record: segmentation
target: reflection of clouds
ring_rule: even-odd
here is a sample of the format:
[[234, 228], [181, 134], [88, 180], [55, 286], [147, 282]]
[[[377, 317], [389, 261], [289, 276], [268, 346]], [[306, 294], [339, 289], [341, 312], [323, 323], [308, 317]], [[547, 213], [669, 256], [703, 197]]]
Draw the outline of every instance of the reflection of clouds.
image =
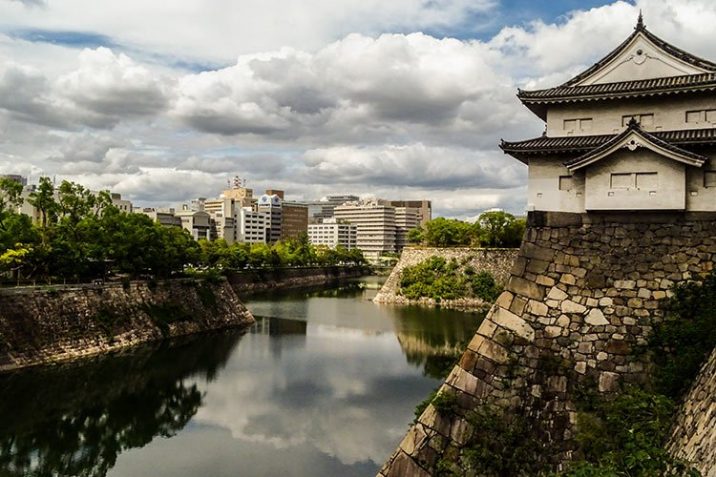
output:
[[370, 460], [378, 466], [399, 440], [411, 418], [413, 409], [435, 383], [422, 377], [419, 371], [407, 363], [393, 334], [366, 335], [365, 331], [309, 324], [307, 341], [302, 345], [290, 335], [271, 338], [281, 341], [282, 354], [278, 356], [260, 351], [267, 348], [269, 338], [258, 335], [246, 336], [219, 379], [207, 386], [205, 404], [198, 412], [193, 422], [227, 429], [235, 439], [265, 444], [280, 449], [309, 445], [349, 465]]

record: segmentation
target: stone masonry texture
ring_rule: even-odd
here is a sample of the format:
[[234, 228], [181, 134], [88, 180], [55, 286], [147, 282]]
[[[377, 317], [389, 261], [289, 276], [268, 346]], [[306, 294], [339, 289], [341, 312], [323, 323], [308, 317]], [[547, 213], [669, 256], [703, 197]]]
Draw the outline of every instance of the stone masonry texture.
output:
[[[498, 284], [504, 285], [509, 277], [511, 267], [519, 253], [518, 249], [451, 248], [417, 248], [408, 247], [402, 251], [400, 259], [381, 289], [374, 299], [374, 303], [387, 304], [418, 304], [430, 306], [436, 306], [436, 301], [431, 298], [423, 298], [419, 300], [410, 300], [399, 294], [400, 281], [403, 270], [407, 267], [414, 266], [432, 257], [441, 257], [447, 260], [456, 259], [460, 262], [464, 260], [469, 260], [471, 266], [477, 271], [487, 271], [491, 273]], [[449, 308], [467, 309], [474, 308], [487, 308], [490, 304], [476, 298], [464, 298], [466, 299], [445, 300], [440, 303], [440, 307]]]
[[676, 417], [676, 421], [668, 447], [674, 456], [685, 461], [692, 462], [704, 477], [716, 477], [716, 350], [714, 350], [683, 402]]
[[[231, 286], [225, 281], [214, 283], [190, 280], [172, 280], [156, 283], [138, 282], [92, 286], [32, 288], [0, 290], [0, 372], [36, 365], [54, 363], [116, 350], [141, 343], [206, 331], [234, 327], [242, 327], [254, 323], [254, 318], [240, 301]], [[163, 324], [152, 314], [152, 309], [163, 309], [168, 317]]]
[[447, 413], [429, 405], [379, 472], [381, 477], [434, 475], [437, 462], [444, 456], [457, 454], [474, 431], [466, 418], [470, 411], [485, 405], [498, 406], [509, 412], [517, 412], [539, 424], [545, 442], [554, 454], [545, 457], [556, 466], [572, 457], [574, 427], [576, 423], [575, 395], [584, 385], [601, 393], [612, 393], [623, 383], [639, 383], [645, 376], [646, 361], [639, 349], [647, 340], [655, 323], [664, 318], [664, 306], [674, 284], [689, 280], [697, 280], [712, 270], [716, 259], [716, 215], [702, 213], [638, 214], [577, 214], [534, 212], [528, 216], [528, 225], [519, 254], [515, 260], [505, 290], [492, 307], [459, 361], [441, 387], [442, 391], [453, 392], [458, 404]]

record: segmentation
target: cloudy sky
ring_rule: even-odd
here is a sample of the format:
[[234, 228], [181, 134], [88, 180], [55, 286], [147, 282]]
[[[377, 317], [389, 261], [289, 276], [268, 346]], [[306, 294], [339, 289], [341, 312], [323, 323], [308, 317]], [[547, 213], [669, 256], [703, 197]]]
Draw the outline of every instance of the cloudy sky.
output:
[[79, 181], [95, 189], [109, 188], [143, 205], [170, 205], [198, 196], [216, 196], [234, 174], [246, 178], [253, 189], [283, 188], [292, 199], [311, 199], [333, 193], [432, 199], [437, 215], [469, 217], [494, 206], [521, 214], [526, 202], [526, 167], [498, 151], [499, 139], [522, 139], [540, 134], [544, 125], [515, 99], [516, 89], [554, 86], [589, 66], [630, 34], [640, 8], [651, 31], [691, 52], [712, 59], [716, 58], [712, 29], [716, 21], [716, 3], [709, 0], [564, 1], [496, 0], [175, 0], [166, 3], [141, 0], [0, 0], [0, 173], [24, 173], [34, 179], [43, 174]]

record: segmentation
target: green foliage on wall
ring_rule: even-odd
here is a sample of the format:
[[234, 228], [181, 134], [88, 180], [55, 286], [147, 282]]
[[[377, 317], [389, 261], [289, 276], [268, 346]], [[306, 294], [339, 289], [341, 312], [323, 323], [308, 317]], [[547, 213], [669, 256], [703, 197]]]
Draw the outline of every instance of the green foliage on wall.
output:
[[475, 297], [491, 303], [502, 290], [496, 283], [493, 276], [489, 272], [483, 271], [477, 274], [471, 266], [458, 263], [456, 259], [448, 260], [442, 257], [431, 257], [416, 265], [404, 268], [401, 274], [399, 293], [409, 299], [430, 298], [437, 300], [445, 300]]
[[674, 399], [680, 398], [697, 375], [702, 365], [716, 346], [716, 275], [712, 273], [701, 284], [693, 282], [681, 284], [674, 289], [674, 296], [669, 304], [666, 320], [655, 326], [654, 334], [650, 341], [650, 346], [655, 366], [654, 378], [656, 390]]

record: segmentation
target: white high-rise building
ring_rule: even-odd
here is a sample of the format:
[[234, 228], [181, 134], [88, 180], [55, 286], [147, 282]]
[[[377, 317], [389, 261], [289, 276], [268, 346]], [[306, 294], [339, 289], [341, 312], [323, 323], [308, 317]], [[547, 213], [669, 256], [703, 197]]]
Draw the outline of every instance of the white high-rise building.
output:
[[309, 224], [308, 231], [309, 241], [315, 245], [324, 245], [334, 249], [339, 245], [349, 250], [356, 248], [357, 234], [357, 226], [353, 224], [345, 222], [339, 222], [334, 218], [325, 218], [321, 224]]
[[250, 207], [244, 207], [239, 210], [239, 241], [247, 243], [267, 243], [267, 230], [270, 230], [270, 222], [266, 213], [255, 211]]
[[211, 237], [213, 240], [218, 239], [223, 239], [230, 245], [239, 241], [240, 228], [239, 223], [240, 220], [239, 215], [240, 206], [235, 199], [229, 198], [220, 198], [216, 199], [208, 199], [203, 202], [203, 209], [211, 216]]
[[396, 221], [395, 208], [377, 200], [351, 202], [335, 207], [334, 214], [335, 219], [356, 225], [356, 248], [360, 249], [369, 260], [376, 260], [383, 254], [396, 252]]
[[396, 235], [396, 249], [399, 253], [404, 247], [408, 245], [408, 234], [411, 229], [418, 227], [420, 224], [420, 218], [419, 209], [410, 207], [395, 207]]

